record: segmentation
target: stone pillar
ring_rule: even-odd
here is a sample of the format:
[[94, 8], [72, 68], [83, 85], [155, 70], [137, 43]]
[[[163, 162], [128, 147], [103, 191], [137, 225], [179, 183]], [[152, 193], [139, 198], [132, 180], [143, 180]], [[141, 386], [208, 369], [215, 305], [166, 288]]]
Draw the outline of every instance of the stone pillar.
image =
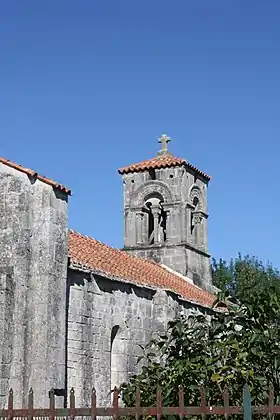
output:
[[188, 242], [192, 242], [192, 237], [191, 233], [192, 225], [191, 223], [193, 206], [188, 204], [187, 205], [185, 211], [185, 221], [186, 237], [186, 241]]
[[193, 212], [193, 219], [192, 223], [194, 228], [194, 232], [195, 244], [199, 246], [202, 246], [203, 244], [203, 227], [202, 222], [203, 224], [203, 218], [201, 212]]
[[157, 244], [159, 243], [159, 222], [160, 206], [158, 205], [154, 205], [151, 207], [152, 215], [153, 213], [154, 223], [154, 243]]
[[171, 221], [172, 216], [171, 209], [172, 211], [172, 206], [169, 204], [164, 204], [164, 202], [162, 206], [166, 216], [166, 242], [169, 243], [170, 241], [171, 234], [172, 220]]
[[170, 210], [165, 210], [166, 216], [166, 242], [168, 243], [170, 240]]
[[126, 209], [125, 214], [125, 230], [124, 245], [127, 246], [131, 246], [135, 245], [136, 237], [136, 231], [135, 233], [136, 228], [135, 223], [136, 223], [135, 218], [135, 213], [130, 210]]
[[187, 210], [184, 204], [183, 204], [181, 208], [181, 239], [184, 243], [187, 239], [187, 235], [186, 220], [186, 210]]
[[148, 215], [147, 213], [143, 213], [142, 220], [142, 232], [143, 244], [148, 244], [148, 222]]
[[143, 242], [143, 212], [139, 212], [137, 213], [136, 214], [136, 243], [138, 244], [142, 244]]

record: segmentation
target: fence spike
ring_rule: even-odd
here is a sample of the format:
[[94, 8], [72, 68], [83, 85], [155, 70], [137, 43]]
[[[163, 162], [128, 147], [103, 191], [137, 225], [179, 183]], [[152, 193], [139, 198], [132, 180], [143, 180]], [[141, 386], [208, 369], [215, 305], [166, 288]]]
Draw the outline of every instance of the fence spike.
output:
[[55, 395], [55, 393], [54, 388], [51, 388], [49, 392], [49, 398], [53, 398], [51, 397]]
[[49, 390], [49, 395], [50, 399], [54, 397], [55, 395], [55, 393], [54, 388], [51, 388], [50, 392]]
[[71, 388], [70, 393], [70, 407], [72, 403], [72, 407], [70, 408], [74, 408], [75, 406], [75, 392], [74, 388]]

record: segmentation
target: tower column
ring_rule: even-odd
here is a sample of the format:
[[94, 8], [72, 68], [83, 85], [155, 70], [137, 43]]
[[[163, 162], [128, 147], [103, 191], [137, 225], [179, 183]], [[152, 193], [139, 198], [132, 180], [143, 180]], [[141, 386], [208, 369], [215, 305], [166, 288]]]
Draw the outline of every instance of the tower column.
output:
[[170, 240], [170, 210], [165, 210], [166, 218], [166, 242], [168, 243]]
[[154, 223], [154, 243], [156, 244], [160, 243], [159, 230], [159, 216], [161, 209], [159, 205], [154, 205], [151, 207], [152, 215], [153, 213]]
[[143, 212], [137, 212], [136, 215], [136, 240], [137, 244], [142, 244], [143, 242], [143, 216], [144, 216]]
[[171, 221], [171, 208], [172, 208], [170, 204], [163, 204], [162, 206], [164, 211], [166, 215], [166, 243], [170, 242], [171, 232], [171, 226], [172, 228]]

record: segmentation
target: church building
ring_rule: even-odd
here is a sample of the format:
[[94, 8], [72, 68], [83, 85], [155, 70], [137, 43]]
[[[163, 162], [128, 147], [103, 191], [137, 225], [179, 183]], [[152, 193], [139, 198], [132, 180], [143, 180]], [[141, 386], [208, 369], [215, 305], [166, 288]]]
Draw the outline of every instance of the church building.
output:
[[165, 331], [168, 322], [180, 313], [200, 312], [210, 314], [214, 300], [207, 240], [207, 187], [210, 177], [184, 159], [175, 157], [168, 151], [167, 145], [170, 140], [165, 134], [159, 138], [161, 151], [151, 159], [119, 169], [124, 189], [124, 246], [121, 251], [68, 228], [68, 204], [71, 192], [68, 188], [4, 158], [0, 158], [0, 338], [0, 408], [6, 407], [9, 389], [13, 387], [15, 407], [26, 406], [28, 391], [32, 386], [34, 393], [34, 406], [48, 408], [50, 388], [56, 388], [56, 406], [64, 406], [71, 387], [75, 389], [76, 407], [90, 404], [92, 386], [96, 386], [98, 404], [107, 405], [111, 403], [110, 389], [126, 381], [140, 369], [137, 359], [141, 351], [140, 345], [145, 345], [153, 335]]

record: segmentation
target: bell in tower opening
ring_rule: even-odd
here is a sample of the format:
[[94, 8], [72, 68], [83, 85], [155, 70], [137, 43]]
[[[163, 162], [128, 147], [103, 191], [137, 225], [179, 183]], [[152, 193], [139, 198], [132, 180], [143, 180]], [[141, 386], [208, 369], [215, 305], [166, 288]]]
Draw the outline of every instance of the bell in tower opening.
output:
[[122, 175], [124, 188], [124, 213], [125, 217], [124, 250], [143, 258], [152, 259], [184, 276], [190, 281], [207, 290], [211, 290], [210, 256], [208, 252], [207, 215], [207, 188], [210, 177], [184, 159], [173, 156], [169, 151], [167, 145], [172, 139], [164, 134], [158, 140], [161, 144], [161, 149], [154, 158], [122, 168], [118, 171]]

